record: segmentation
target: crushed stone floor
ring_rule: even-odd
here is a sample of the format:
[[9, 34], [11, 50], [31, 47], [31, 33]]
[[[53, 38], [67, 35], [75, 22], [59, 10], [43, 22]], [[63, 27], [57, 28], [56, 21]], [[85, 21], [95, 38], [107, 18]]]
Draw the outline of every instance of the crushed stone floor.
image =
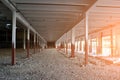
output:
[[89, 58], [90, 63], [86, 66], [84, 66], [84, 59], [83, 55], [79, 55], [79, 58], [69, 58], [59, 52], [55, 49], [46, 49], [40, 52], [35, 53], [37, 54], [32, 54], [30, 58], [24, 58], [25, 54], [25, 52], [23, 51], [19, 51], [19, 55], [17, 52], [17, 57], [20, 57], [22, 54], [22, 58], [17, 58], [17, 64], [13, 66], [5, 62], [10, 62], [10, 56], [1, 56], [0, 54], [0, 80], [120, 80], [120, 66], [115, 65], [111, 64], [109, 65], [105, 64], [98, 60], [91, 58]]

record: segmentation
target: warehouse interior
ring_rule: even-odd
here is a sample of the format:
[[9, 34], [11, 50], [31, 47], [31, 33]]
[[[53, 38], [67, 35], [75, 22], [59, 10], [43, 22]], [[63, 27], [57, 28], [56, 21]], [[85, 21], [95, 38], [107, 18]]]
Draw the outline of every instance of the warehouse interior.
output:
[[[75, 61], [75, 64], [79, 64], [79, 66], [86, 67], [86, 71], [88, 66], [93, 65], [99, 70], [95, 65], [97, 65], [100, 59], [100, 65], [104, 63], [105, 65], [103, 66], [111, 66], [111, 65], [118, 68], [115, 69], [115, 74], [119, 73], [120, 57], [120, 1], [118, 0], [0, 0], [0, 67], [4, 67], [8, 68], [20, 65], [24, 65], [29, 67], [26, 63], [32, 65], [31, 60], [39, 61], [38, 62], [38, 63], [42, 65], [40, 61], [44, 60], [51, 59], [47, 61], [51, 61], [54, 65], [54, 58], [57, 62], [57, 57], [62, 55], [59, 54], [65, 55], [61, 57], [63, 61], [64, 59], [62, 58], [67, 58], [70, 60]], [[54, 77], [57, 75], [55, 73], [53, 78], [52, 78], [46, 74], [44, 74], [48, 76], [46, 78], [46, 76], [39, 78], [41, 79], [46, 80], [56, 80], [55, 78], [58, 80], [66, 80], [68, 79], [61, 77], [63, 78]], [[74, 79], [82, 80], [90, 80], [85, 76], [83, 79], [80, 77], [74, 77]], [[5, 79], [10, 80], [6, 78], [5, 78], [3, 74], [2, 76], [0, 72], [0, 79], [3, 80]], [[28, 80], [39, 80], [38, 78], [34, 79], [33, 75], [31, 79], [29, 74]], [[117, 77], [114, 79], [112, 76], [111, 80], [117, 80], [120, 78], [119, 76], [115, 75]], [[105, 76], [101, 76], [103, 80], [108, 80], [109, 78]], [[14, 78], [11, 76], [7, 75], [10, 79], [14, 80], [18, 77], [14, 77]], [[26, 80], [26, 77], [19, 77], [19, 78], [18, 80]], [[95, 79], [91, 77], [91, 80], [95, 80], [99, 77], [95, 75]], [[70, 80], [74, 80], [70, 76], [68, 73], [69, 78], [67, 78]], [[42, 68], [39, 65], [34, 63], [36, 66], [33, 67], [38, 67]], [[55, 66], [59, 67], [56, 62]], [[48, 69], [48, 72], [46, 71], [44, 72], [48, 73], [50, 71]], [[48, 65], [52, 65], [48, 62], [50, 64], [45, 64]], [[110, 74], [109, 76], [113, 75], [114, 74]], [[70, 62], [68, 61], [68, 63], [72, 63]], [[117, 71], [116, 69], [118, 69], [118, 73]], [[47, 57], [52, 56], [49, 58]], [[66, 65], [65, 63], [62, 64]], [[108, 73], [110, 73], [109, 70]], [[62, 72], [59, 73], [62, 74]], [[67, 63], [66, 59], [65, 60]]]

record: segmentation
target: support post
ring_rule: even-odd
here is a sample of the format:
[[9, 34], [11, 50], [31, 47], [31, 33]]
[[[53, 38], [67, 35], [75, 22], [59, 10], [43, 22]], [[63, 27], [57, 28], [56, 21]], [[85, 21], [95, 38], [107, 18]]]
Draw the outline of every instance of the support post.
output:
[[36, 51], [36, 42], [35, 44], [36, 40], [36, 34], [34, 34], [34, 55]]
[[23, 47], [25, 51], [26, 47], [26, 30], [24, 28], [24, 35], [23, 39], [24, 37], [23, 42]]
[[79, 43], [80, 47], [80, 51], [82, 51], [82, 40], [80, 38], [80, 45]]
[[92, 52], [92, 39], [90, 39], [89, 51], [91, 54]]
[[66, 54], [68, 54], [68, 44], [67, 33], [66, 34]]
[[113, 33], [111, 28], [111, 56], [113, 57], [114, 56], [113, 51]]
[[30, 46], [30, 30], [28, 28], [27, 33], [27, 58], [31, 57], [30, 56], [29, 50]]
[[40, 51], [40, 39], [39, 41], [39, 53]]
[[64, 45], [64, 52], [66, 52], [66, 43], [65, 39], [63, 43]]
[[88, 63], [88, 51], [89, 53], [88, 48], [88, 13], [86, 13], [85, 16], [85, 65], [89, 64]]
[[101, 31], [100, 36], [100, 52], [102, 55], [102, 39], [103, 33]]
[[38, 49], [38, 36], [36, 34], [36, 52]]
[[16, 11], [13, 11], [12, 16], [13, 16], [12, 23], [12, 62], [11, 60], [12, 65], [15, 65], [16, 63]]
[[78, 39], [77, 41], [77, 53], [79, 51], [78, 46], [79, 46], [78, 42], [80, 41]]
[[39, 52], [39, 36], [37, 36], [37, 48]]
[[75, 29], [73, 27], [71, 31], [72, 36], [71, 36], [72, 38], [71, 41], [72, 39], [71, 44], [71, 57], [75, 57]]

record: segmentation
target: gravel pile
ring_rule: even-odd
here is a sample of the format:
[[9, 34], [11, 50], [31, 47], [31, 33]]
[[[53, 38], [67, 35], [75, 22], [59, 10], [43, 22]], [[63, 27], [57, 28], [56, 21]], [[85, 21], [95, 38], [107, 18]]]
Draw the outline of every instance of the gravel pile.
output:
[[[43, 51], [42, 52], [31, 55], [32, 56], [28, 59], [29, 58], [19, 59], [18, 58], [17, 64], [13, 66], [9, 65], [4, 65], [0, 64], [0, 80], [120, 80], [120, 66], [112, 65], [107, 65], [98, 60], [95, 59], [90, 57], [89, 60], [89, 64], [86, 66], [84, 66], [84, 55], [80, 54], [76, 57], [74, 58], [70, 58], [66, 57], [60, 53], [55, 49], [47, 49]], [[22, 57], [24, 53], [25, 52], [21, 52]], [[0, 60], [2, 60], [1, 57]], [[20, 54], [19, 55], [20, 57]]]

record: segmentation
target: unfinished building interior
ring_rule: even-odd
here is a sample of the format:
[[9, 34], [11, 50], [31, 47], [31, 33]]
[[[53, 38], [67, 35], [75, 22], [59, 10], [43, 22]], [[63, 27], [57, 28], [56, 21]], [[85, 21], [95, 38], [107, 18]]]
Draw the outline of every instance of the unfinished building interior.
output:
[[119, 80], [120, 78], [120, 47], [120, 0], [0, 0], [0, 80]]

